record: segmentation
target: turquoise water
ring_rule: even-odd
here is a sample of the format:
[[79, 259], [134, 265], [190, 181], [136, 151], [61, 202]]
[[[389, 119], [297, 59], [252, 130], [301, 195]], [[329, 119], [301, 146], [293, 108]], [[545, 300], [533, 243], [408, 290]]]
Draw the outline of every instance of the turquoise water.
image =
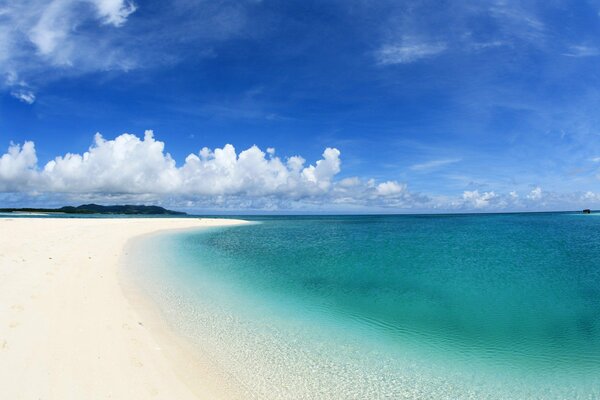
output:
[[397, 398], [549, 399], [553, 398], [588, 399], [600, 398], [600, 217], [560, 213], [487, 215], [296, 217], [256, 218], [257, 224], [149, 237], [134, 244], [130, 252], [137, 262], [127, 269], [162, 309], [171, 324], [229, 374], [250, 398]]

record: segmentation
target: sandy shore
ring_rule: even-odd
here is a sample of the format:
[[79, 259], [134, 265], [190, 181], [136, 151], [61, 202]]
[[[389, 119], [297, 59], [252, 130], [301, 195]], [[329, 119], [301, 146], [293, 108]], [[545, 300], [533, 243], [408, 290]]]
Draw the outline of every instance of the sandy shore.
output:
[[140, 312], [139, 304], [132, 304], [119, 281], [119, 262], [127, 242], [134, 237], [163, 230], [229, 225], [244, 222], [237, 220], [208, 219], [116, 219], [0, 218], [0, 399], [179, 399], [215, 398], [215, 392], [200, 385], [191, 385], [184, 375], [191, 372], [186, 366], [177, 365], [177, 360], [164, 342], [165, 335], [152, 329], [162, 323], [148, 320], [149, 314]]

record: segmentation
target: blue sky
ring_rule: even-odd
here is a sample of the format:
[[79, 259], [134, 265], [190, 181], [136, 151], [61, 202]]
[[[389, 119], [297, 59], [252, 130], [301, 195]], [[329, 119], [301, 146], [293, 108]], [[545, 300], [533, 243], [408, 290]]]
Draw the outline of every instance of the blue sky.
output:
[[[211, 210], [386, 212], [536, 210], [600, 207], [600, 148], [598, 137], [600, 94], [600, 1], [487, 2], [405, 1], [253, 1], [0, 0], [0, 155], [0, 199], [6, 204], [75, 203], [88, 200], [103, 202], [153, 202], [180, 208]], [[225, 168], [213, 151], [200, 156], [201, 148], [222, 149], [230, 143], [236, 151]], [[241, 152], [256, 145], [259, 150], [247, 164], [237, 162]], [[195, 170], [185, 163], [189, 153], [200, 160]], [[300, 155], [305, 161], [301, 168], [287, 162]], [[158, 182], [178, 182], [161, 191]], [[46, 166], [60, 156], [56, 169]], [[35, 149], [20, 146], [33, 141]], [[94, 142], [97, 131], [104, 139]]]

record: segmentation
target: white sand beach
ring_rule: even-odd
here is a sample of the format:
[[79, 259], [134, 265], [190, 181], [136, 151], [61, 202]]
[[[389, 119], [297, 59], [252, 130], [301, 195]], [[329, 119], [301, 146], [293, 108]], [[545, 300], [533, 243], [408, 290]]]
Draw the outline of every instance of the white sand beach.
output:
[[163, 230], [196, 228], [237, 224], [245, 221], [218, 219], [137, 218], [120, 219], [0, 218], [0, 399], [177, 399], [218, 398], [217, 392], [201, 383], [190, 384], [191, 365], [181, 365], [174, 343], [165, 343], [166, 335], [153, 328], [161, 326], [161, 321], [149, 320], [151, 314], [140, 312], [140, 306], [126, 294], [119, 278], [119, 262], [128, 241], [134, 237]]

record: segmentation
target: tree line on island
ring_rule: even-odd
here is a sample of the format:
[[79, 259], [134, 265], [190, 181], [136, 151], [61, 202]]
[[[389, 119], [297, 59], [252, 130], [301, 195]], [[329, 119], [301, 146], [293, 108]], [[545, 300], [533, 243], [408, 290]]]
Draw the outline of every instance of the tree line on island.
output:
[[74, 206], [66, 206], [59, 208], [0, 208], [0, 212], [17, 212], [40, 213], [54, 213], [77, 214], [111, 214], [142, 215], [186, 215], [186, 213], [177, 211], [169, 210], [159, 206], [135, 205], [112, 205], [106, 206], [94, 204], [84, 204], [86, 205]]

